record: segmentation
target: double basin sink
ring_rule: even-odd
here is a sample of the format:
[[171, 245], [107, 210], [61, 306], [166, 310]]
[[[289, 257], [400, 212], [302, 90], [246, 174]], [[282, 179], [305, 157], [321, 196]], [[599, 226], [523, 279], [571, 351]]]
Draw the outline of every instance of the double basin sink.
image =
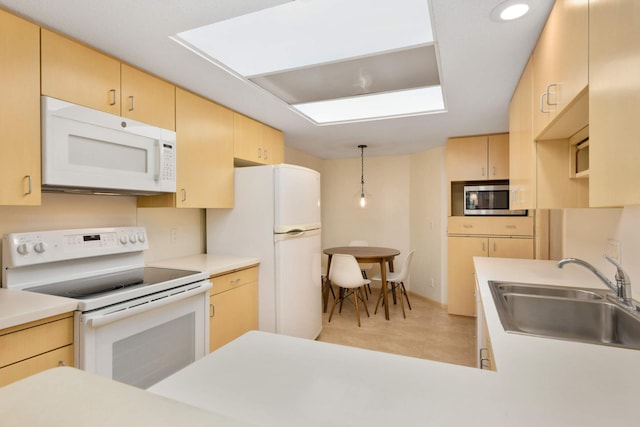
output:
[[640, 349], [640, 312], [631, 310], [611, 300], [612, 294], [605, 290], [490, 281], [489, 285], [503, 328], [508, 332], [635, 349]]

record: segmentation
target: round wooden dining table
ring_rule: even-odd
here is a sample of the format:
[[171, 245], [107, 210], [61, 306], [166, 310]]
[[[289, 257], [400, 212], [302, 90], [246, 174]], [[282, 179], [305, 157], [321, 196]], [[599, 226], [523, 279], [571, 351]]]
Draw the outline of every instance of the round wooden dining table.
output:
[[[385, 289], [386, 279], [386, 272], [385, 263], [388, 263], [390, 272], [394, 272], [393, 259], [400, 254], [399, 250], [391, 248], [368, 246], [344, 246], [342, 247], [335, 247], [324, 249], [324, 254], [328, 255], [327, 272], [327, 285], [323, 290], [323, 309], [326, 313], [328, 302], [329, 292], [331, 288], [331, 284], [329, 278], [329, 274], [332, 256], [336, 254], [348, 254], [354, 256], [359, 263], [377, 263], [380, 267], [381, 277], [383, 285], [383, 289]], [[387, 292], [383, 292], [383, 299], [385, 311], [385, 318], [389, 321], [389, 308]]]

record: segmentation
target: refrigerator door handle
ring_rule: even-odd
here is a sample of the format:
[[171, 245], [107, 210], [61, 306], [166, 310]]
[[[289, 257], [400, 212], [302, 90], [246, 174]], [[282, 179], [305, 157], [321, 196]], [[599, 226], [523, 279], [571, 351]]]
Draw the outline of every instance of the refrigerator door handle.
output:
[[286, 234], [290, 236], [300, 236], [305, 234], [305, 230], [299, 229], [293, 229], [288, 231], [284, 234]]

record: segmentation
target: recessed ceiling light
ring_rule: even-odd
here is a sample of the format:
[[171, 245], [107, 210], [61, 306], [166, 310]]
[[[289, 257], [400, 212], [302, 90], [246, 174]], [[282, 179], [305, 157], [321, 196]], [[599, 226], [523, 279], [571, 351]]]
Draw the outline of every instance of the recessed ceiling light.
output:
[[519, 18], [523, 16], [528, 13], [530, 7], [527, 0], [509, 0], [502, 3], [492, 10], [491, 16], [494, 20], [501, 21], [511, 21]]
[[330, 124], [354, 121], [363, 121], [424, 114], [445, 112], [444, 100], [441, 87], [437, 85], [428, 87], [407, 90], [350, 97], [292, 105], [292, 107], [318, 124]]

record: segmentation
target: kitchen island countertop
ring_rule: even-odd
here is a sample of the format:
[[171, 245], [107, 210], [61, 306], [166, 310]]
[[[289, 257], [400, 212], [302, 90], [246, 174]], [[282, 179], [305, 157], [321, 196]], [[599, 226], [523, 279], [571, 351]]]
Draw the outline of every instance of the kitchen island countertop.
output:
[[477, 276], [498, 371], [490, 371], [259, 332], [249, 332], [213, 353], [151, 387], [150, 391], [246, 422], [269, 426], [381, 426], [468, 425], [569, 426], [630, 425], [636, 423], [635, 404], [640, 376], [640, 351], [506, 333], [500, 324], [487, 283], [496, 280], [594, 287], [604, 287], [587, 270], [576, 268], [558, 269], [553, 261], [540, 261], [488, 258], [475, 258]]

